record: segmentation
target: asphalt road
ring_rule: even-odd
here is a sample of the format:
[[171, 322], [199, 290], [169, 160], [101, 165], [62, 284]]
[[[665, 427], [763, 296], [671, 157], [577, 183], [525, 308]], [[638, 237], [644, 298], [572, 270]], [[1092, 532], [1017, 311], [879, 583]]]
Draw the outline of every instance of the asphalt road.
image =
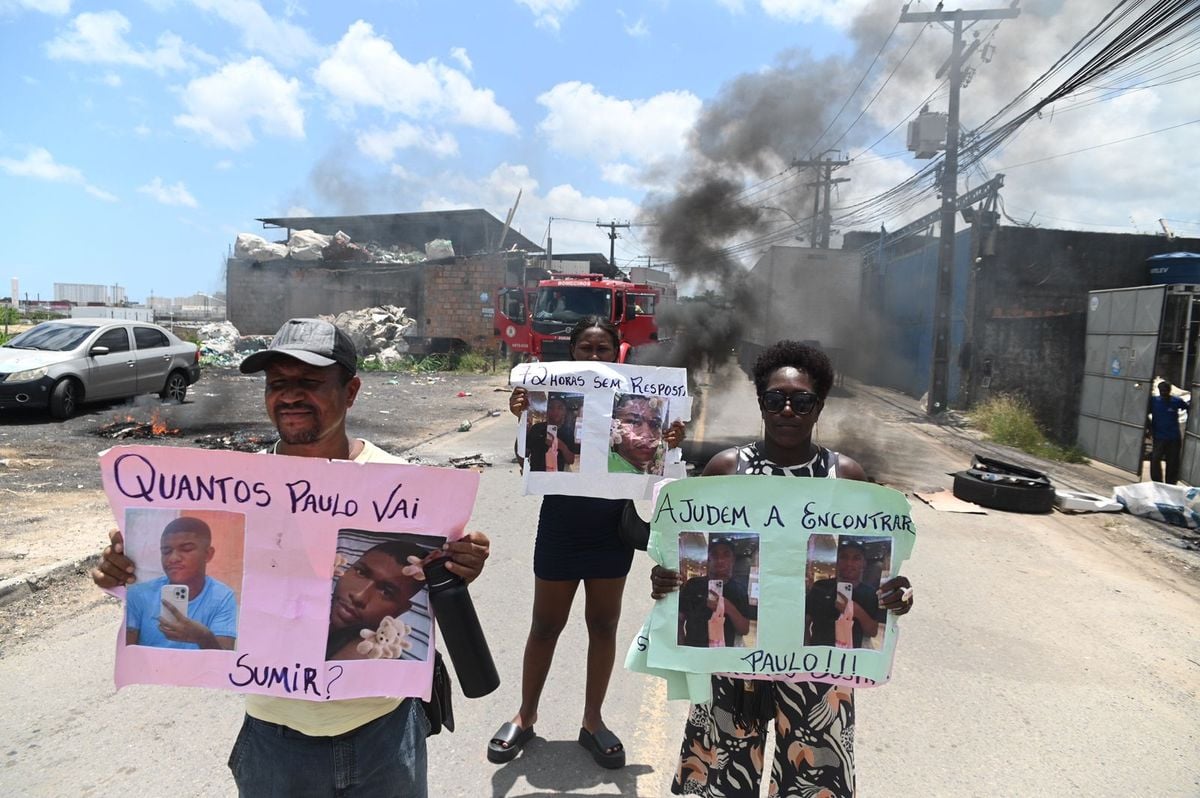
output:
[[[904, 620], [891, 684], [857, 693], [858, 794], [866, 796], [1200, 795], [1200, 634], [1200, 559], [1149, 524], [1120, 516], [1018, 516], [995, 512], [982, 516], [939, 513], [914, 499], [919, 542], [905, 571], [916, 586], [916, 608]], [[120, 606], [91, 589], [82, 578], [61, 582], [20, 605], [0, 610], [0, 635], [18, 641], [1, 649], [0, 738], [6, 741], [0, 795], [116, 795], [228, 796], [234, 793], [224, 762], [240, 719], [240, 698], [207, 690], [136, 687], [113, 693], [111, 671]], [[667, 701], [658, 681], [617, 670], [604, 715], [629, 748], [629, 764], [623, 771], [601, 771], [575, 742], [582, 705], [585, 635], [581, 607], [576, 605], [547, 686], [537, 738], [515, 762], [499, 768], [485, 761], [486, 738], [516, 710], [522, 649], [532, 594], [530, 567], [538, 499], [520, 496], [519, 477], [510, 462], [513, 422], [506, 416], [477, 423], [471, 432], [442, 435], [415, 450], [428, 463], [480, 451], [496, 464], [485, 470], [471, 526], [488, 532], [495, 544], [484, 578], [471, 589], [504, 682], [496, 693], [479, 700], [456, 699], [457, 731], [430, 739], [431, 796], [664, 795], [674, 767], [686, 705]], [[832, 400], [817, 432], [821, 442], [861, 459], [874, 479], [901, 490], [951, 484], [947, 474], [969, 461], [960, 433], [930, 426], [893, 398], [853, 386]], [[712, 399], [692, 430], [713, 441], [751, 434], [756, 425], [745, 386], [735, 380], [729, 395]], [[630, 641], [648, 610], [647, 559], [639, 554], [630, 577], [619, 639]], [[1066, 478], [1097, 483], [1121, 478], [1100, 470], [1066, 470]]]

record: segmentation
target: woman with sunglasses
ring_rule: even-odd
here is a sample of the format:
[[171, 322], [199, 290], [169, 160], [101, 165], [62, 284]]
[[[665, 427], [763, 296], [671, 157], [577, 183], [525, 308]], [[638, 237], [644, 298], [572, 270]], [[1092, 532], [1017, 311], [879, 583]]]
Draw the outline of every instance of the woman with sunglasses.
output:
[[[601, 713], [616, 655], [616, 635], [625, 583], [634, 552], [617, 533], [628, 500], [547, 494], [543, 500], [539, 516], [533, 567], [535, 577], [532, 621], [524, 652], [520, 708], [511, 721], [503, 723], [489, 742], [487, 756], [492, 763], [508, 763], [533, 736], [541, 695], [549, 672], [558, 638], [565, 626], [578, 586], [583, 583], [588, 642], [584, 708], [578, 740], [599, 765], [612, 769], [623, 767], [627, 756], [620, 739], [606, 727]], [[570, 335], [569, 350], [573, 361], [617, 362], [620, 345], [619, 334], [612, 322], [600, 315], [582, 318]], [[510, 412], [519, 417], [529, 406], [528, 391], [518, 386], [510, 397]], [[677, 447], [684, 437], [684, 424], [677, 421], [661, 433], [669, 448]]]
[[[852, 796], [854, 792], [853, 747], [854, 714], [852, 689], [813, 682], [796, 683], [712, 676], [712, 703], [692, 706], [685, 729], [680, 762], [672, 787], [672, 793], [730, 798], [757, 798], [762, 775], [768, 721], [775, 721], [776, 746], [771, 775], [770, 795], [802, 795]], [[752, 371], [764, 428], [763, 440], [719, 452], [706, 465], [703, 476], [737, 474], [867, 479], [857, 461], [818, 445], [811, 439], [835, 375], [828, 357], [818, 349], [791, 341], [781, 341], [762, 351]], [[912, 608], [912, 597], [908, 578], [896, 577], [883, 583], [878, 594], [880, 607], [902, 615]], [[652, 597], [659, 600], [681, 586], [679, 573], [656, 565], [651, 573]]]

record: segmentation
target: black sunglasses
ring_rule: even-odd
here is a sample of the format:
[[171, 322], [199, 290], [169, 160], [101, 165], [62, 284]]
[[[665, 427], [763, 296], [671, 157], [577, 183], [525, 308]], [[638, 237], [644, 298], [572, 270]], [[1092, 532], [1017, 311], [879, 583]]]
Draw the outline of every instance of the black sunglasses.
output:
[[782, 412], [785, 406], [789, 404], [796, 415], [806, 415], [812, 412], [821, 399], [816, 394], [804, 391], [796, 391], [789, 395], [780, 390], [771, 389], [764, 392], [761, 397], [762, 405], [767, 412], [774, 414]]

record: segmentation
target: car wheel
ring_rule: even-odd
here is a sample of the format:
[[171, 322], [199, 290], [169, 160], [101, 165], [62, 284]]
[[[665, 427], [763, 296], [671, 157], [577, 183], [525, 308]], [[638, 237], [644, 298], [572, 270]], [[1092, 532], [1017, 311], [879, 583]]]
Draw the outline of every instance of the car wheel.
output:
[[1031, 513], [1048, 513], [1052, 511], [1055, 495], [1055, 491], [1050, 483], [1034, 485], [988, 479], [996, 475], [985, 472], [973, 471], [962, 471], [954, 475], [953, 493], [957, 498], [989, 508], [1012, 512]]
[[182, 372], [174, 371], [168, 377], [163, 389], [159, 395], [162, 400], [182, 404], [186, 396], [188, 386], [188, 382], [186, 376]]
[[51, 394], [49, 406], [51, 416], [56, 419], [63, 420], [70, 418], [74, 415], [82, 398], [82, 388], [73, 378], [65, 378], [55, 385]]

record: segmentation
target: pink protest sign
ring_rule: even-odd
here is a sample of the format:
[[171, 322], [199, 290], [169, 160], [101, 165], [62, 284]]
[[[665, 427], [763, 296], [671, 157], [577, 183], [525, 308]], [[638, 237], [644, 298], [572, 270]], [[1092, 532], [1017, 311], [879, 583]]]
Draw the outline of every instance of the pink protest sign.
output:
[[385, 463], [366, 463], [164, 447], [134, 446], [113, 448], [101, 455], [103, 483], [129, 555], [136, 565], [136, 582], [124, 590], [125, 615], [118, 638], [115, 677], [116, 686], [144, 683], [198, 686], [315, 701], [373, 696], [430, 697], [434, 646], [433, 621], [421, 566], [437, 556], [443, 543], [462, 537], [474, 503], [479, 476], [471, 471]]

